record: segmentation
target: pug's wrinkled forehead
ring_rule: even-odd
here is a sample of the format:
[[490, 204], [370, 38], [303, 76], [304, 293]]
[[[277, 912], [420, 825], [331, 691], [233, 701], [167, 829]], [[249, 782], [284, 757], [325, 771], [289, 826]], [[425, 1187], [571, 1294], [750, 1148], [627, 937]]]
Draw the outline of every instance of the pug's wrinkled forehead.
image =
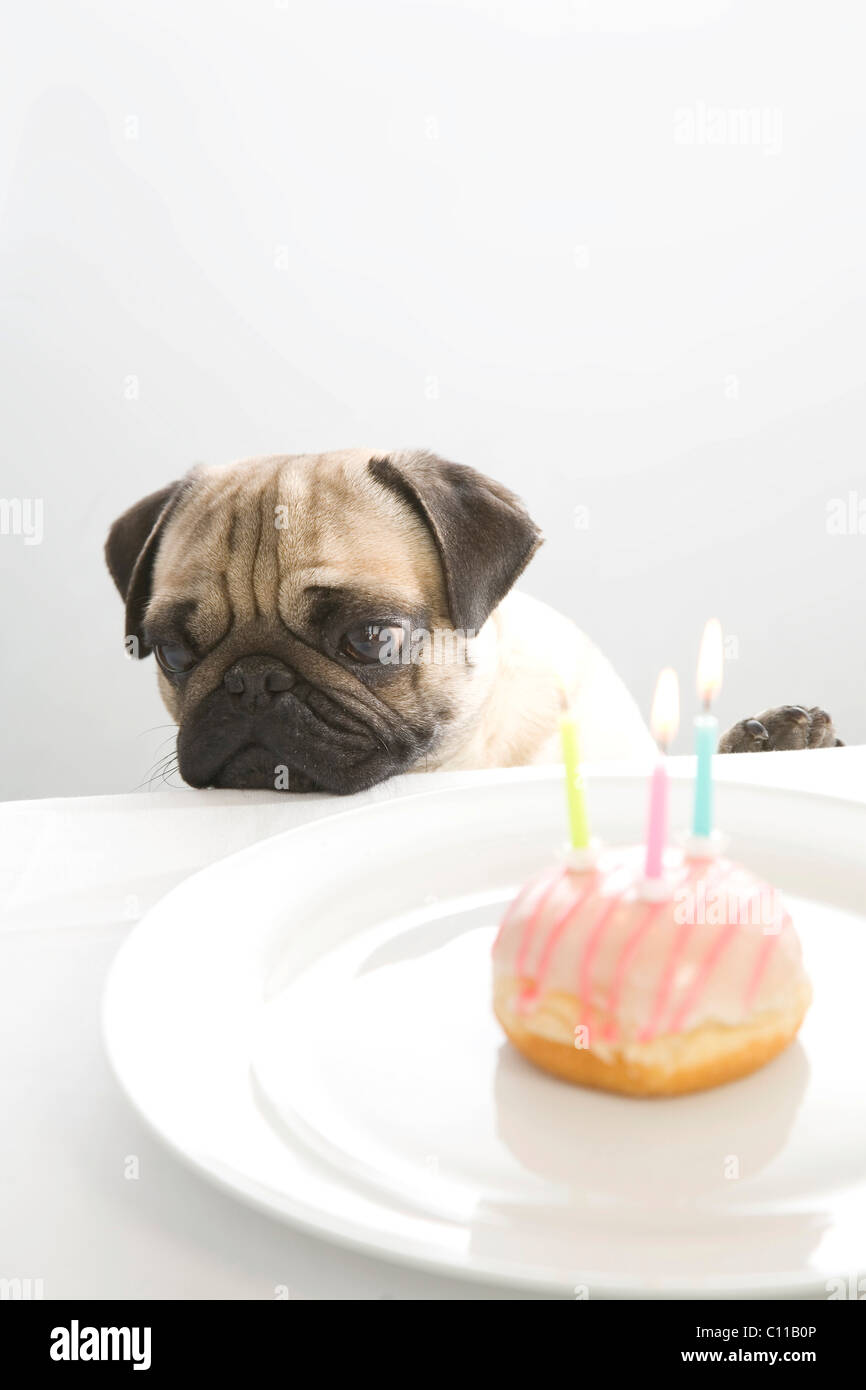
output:
[[239, 638], [280, 621], [292, 634], [311, 639], [331, 618], [348, 619], [356, 613], [403, 617], [427, 626], [449, 622], [448, 598], [439, 552], [428, 525], [399, 492], [378, 479], [370, 464], [378, 455], [355, 449], [338, 454], [268, 458], [225, 467], [199, 468], [182, 484], [166, 523], [155, 562], [143, 626], [147, 643], [183, 635], [199, 650], [214, 648], [235, 632]]
[[280, 456], [194, 470], [190, 475], [138, 501], [112, 524], [106, 545], [106, 563], [125, 602], [127, 647], [138, 657], [148, 656], [163, 625], [177, 620], [190, 625], [190, 636], [212, 648], [228, 633], [277, 622], [297, 633], [327, 616], [328, 607], [356, 597], [360, 606], [370, 600], [412, 617], [422, 604], [426, 625], [446, 623], [464, 632], [478, 632], [539, 547], [542, 536], [518, 498], [503, 485], [473, 469], [419, 449], [382, 453], [351, 450], [318, 455]]

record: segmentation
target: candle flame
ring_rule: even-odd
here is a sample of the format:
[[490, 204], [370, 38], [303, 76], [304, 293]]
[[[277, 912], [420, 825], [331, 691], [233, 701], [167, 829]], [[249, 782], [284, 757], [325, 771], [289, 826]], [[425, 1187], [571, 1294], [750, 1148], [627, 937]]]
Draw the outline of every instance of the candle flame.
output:
[[661, 671], [657, 681], [651, 712], [651, 727], [654, 738], [662, 748], [666, 749], [676, 736], [679, 724], [679, 685], [676, 671], [671, 668], [666, 668]]
[[723, 671], [723, 637], [721, 625], [718, 619], [712, 618], [706, 624], [701, 641], [697, 671], [697, 692], [704, 706], [708, 707], [721, 688]]

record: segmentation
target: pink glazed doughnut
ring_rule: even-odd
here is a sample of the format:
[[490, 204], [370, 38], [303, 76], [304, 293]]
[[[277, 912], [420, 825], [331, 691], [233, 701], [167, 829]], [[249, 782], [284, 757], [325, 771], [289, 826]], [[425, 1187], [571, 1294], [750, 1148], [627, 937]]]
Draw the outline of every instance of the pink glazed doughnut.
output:
[[780, 1053], [795, 1037], [812, 997], [799, 942], [787, 910], [777, 891], [728, 858], [694, 859], [669, 854], [662, 895], [642, 878], [642, 848], [604, 850], [592, 868], [577, 871], [565, 860], [527, 882], [505, 912], [493, 949], [493, 1010], [513, 1045], [540, 1068], [571, 1082], [635, 1096], [668, 1096], [715, 1086], [750, 1073]]

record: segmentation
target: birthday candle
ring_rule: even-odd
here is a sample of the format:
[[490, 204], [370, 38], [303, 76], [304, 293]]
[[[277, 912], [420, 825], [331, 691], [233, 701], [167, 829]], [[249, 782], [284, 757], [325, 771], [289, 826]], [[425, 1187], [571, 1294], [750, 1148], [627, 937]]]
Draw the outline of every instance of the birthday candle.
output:
[[695, 719], [695, 746], [697, 758], [693, 824], [693, 833], [696, 837], [709, 838], [713, 831], [713, 791], [712, 758], [717, 745], [718, 721], [711, 712], [712, 701], [721, 687], [723, 663], [723, 642], [721, 625], [717, 619], [710, 619], [705, 626], [700, 649], [697, 672], [697, 689], [703, 710]]
[[662, 877], [664, 851], [667, 838], [668, 796], [668, 776], [666, 766], [666, 752], [677, 731], [679, 720], [679, 692], [676, 671], [666, 667], [658, 676], [651, 716], [651, 730], [660, 750], [660, 757], [651, 779], [645, 867], [645, 877], [653, 881]]
[[571, 713], [566, 710], [560, 715], [560, 730], [565, 771], [570, 840], [572, 848], [585, 849], [589, 846], [590, 838], [579, 752], [578, 731], [576, 721]]

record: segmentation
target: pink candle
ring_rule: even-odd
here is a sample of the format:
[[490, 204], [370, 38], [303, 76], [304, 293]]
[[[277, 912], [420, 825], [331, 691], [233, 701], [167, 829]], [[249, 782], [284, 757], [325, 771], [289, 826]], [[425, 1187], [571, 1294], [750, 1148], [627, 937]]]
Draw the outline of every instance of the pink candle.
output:
[[661, 877], [662, 871], [663, 855], [667, 838], [668, 800], [668, 777], [664, 759], [661, 759], [655, 768], [651, 779], [645, 869], [645, 876], [649, 879], [657, 879]]
[[668, 801], [668, 777], [666, 767], [666, 751], [676, 734], [679, 720], [679, 692], [676, 671], [666, 667], [660, 674], [656, 686], [651, 715], [651, 728], [662, 755], [651, 778], [645, 869], [645, 878], [652, 880], [661, 879], [663, 871], [663, 857], [667, 839]]

